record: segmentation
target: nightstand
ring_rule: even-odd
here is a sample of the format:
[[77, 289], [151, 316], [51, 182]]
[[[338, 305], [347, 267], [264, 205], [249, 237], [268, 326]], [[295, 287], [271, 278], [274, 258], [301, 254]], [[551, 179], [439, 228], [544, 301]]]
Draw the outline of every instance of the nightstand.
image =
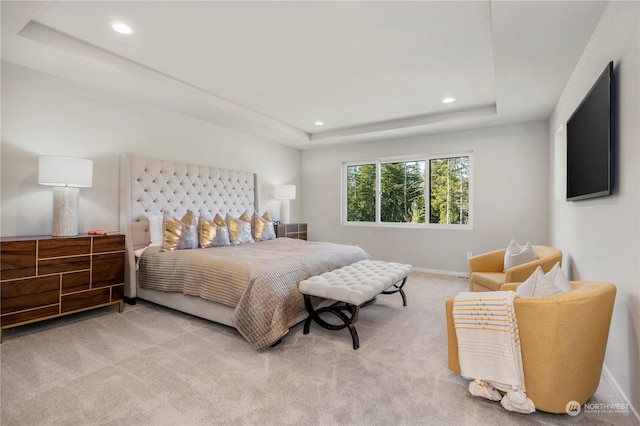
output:
[[125, 235], [90, 236], [81, 235], [74, 237], [54, 237], [48, 236], [26, 237], [0, 237], [0, 344], [2, 340], [2, 330], [21, 325], [95, 308], [111, 305], [118, 305], [120, 313], [123, 309], [125, 251]]
[[285, 237], [297, 239], [307, 240], [307, 223], [290, 223], [288, 224], [278, 224], [274, 226], [277, 238]]

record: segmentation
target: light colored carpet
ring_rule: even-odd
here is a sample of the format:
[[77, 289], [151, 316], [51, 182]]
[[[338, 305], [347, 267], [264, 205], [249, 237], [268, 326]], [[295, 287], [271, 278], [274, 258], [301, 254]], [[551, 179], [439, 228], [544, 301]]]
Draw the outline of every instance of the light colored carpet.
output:
[[[295, 326], [279, 345], [264, 352], [256, 352], [232, 329], [144, 302], [127, 306], [121, 315], [112, 307], [4, 331], [4, 342], [1, 346], [1, 425], [204, 425], [227, 424], [269, 425], [295, 424], [316, 425], [496, 425], [580, 424], [585, 425], [637, 425], [630, 409], [619, 413], [582, 413], [575, 417], [537, 412], [528, 416], [507, 412], [499, 404], [472, 397], [467, 391], [467, 381], [447, 369], [446, 328], [443, 300], [467, 288], [466, 280], [414, 272], [407, 283], [408, 307], [402, 307], [400, 295], [380, 296], [375, 304], [362, 310], [357, 325], [361, 348], [354, 352], [348, 331], [331, 332], [312, 323], [310, 335], [302, 335], [302, 324]], [[603, 380], [591, 403], [624, 403], [607, 382]]]

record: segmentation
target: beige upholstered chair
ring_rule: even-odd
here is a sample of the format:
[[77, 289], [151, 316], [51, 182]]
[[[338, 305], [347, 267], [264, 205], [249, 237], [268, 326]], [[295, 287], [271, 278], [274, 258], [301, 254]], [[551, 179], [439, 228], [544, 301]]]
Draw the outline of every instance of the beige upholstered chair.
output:
[[[574, 290], [570, 292], [546, 297], [515, 298], [514, 305], [520, 336], [524, 376], [527, 396], [533, 401], [538, 410], [553, 413], [567, 413], [566, 406], [568, 402], [575, 401], [582, 405], [594, 394], [599, 384], [605, 353], [616, 290], [614, 284], [603, 282], [576, 282], [571, 283]], [[452, 315], [453, 298], [445, 301], [448, 332], [448, 353], [449, 369], [460, 373], [457, 338]], [[515, 290], [518, 284], [507, 284], [502, 290]]]
[[533, 250], [538, 257], [536, 260], [504, 270], [504, 260], [506, 249], [497, 250], [470, 258], [468, 262], [469, 274], [469, 291], [496, 291], [501, 290], [504, 283], [524, 282], [540, 265], [546, 274], [557, 262], [562, 262], [562, 253], [560, 250], [550, 247], [534, 245]]

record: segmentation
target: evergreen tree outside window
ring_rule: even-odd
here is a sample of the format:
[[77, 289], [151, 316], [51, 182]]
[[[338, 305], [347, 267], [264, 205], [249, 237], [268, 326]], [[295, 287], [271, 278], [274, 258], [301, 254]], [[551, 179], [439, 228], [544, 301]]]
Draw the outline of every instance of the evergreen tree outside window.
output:
[[376, 169], [376, 164], [361, 164], [355, 165], [347, 166], [347, 220], [350, 222], [375, 222], [376, 218], [376, 182], [377, 178]]
[[470, 193], [470, 172], [471, 154], [445, 155], [396, 160], [375, 161], [345, 164], [344, 169], [346, 185], [346, 196], [344, 200], [345, 223], [355, 224], [359, 223], [366, 224], [430, 227], [448, 226], [461, 229], [470, 228], [471, 222]]
[[465, 224], [469, 223], [469, 156], [457, 157], [433, 159], [430, 160], [430, 223], [447, 224]]
[[410, 223], [425, 223], [425, 186], [425, 161], [412, 161], [408, 162], [381, 163], [381, 195], [380, 199], [381, 207], [381, 222]]

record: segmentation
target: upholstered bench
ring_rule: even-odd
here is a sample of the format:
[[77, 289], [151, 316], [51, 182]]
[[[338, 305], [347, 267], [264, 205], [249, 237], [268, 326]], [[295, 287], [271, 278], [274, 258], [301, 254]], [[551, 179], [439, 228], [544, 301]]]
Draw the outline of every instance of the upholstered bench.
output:
[[[308, 335], [310, 325], [312, 320], [324, 328], [331, 330], [338, 330], [348, 328], [352, 337], [354, 350], [359, 348], [359, 338], [354, 325], [358, 318], [359, 309], [374, 301], [378, 294], [394, 294], [399, 292], [403, 301], [403, 306], [407, 306], [407, 302], [403, 287], [412, 270], [412, 265], [391, 262], [364, 260], [341, 268], [312, 277], [299, 283], [299, 291], [303, 294], [306, 308], [309, 314], [305, 321], [303, 333]], [[315, 310], [311, 302], [311, 296], [319, 297], [344, 303], [344, 305], [335, 304]], [[319, 315], [326, 312], [335, 316], [343, 323], [335, 324], [324, 321]]]

